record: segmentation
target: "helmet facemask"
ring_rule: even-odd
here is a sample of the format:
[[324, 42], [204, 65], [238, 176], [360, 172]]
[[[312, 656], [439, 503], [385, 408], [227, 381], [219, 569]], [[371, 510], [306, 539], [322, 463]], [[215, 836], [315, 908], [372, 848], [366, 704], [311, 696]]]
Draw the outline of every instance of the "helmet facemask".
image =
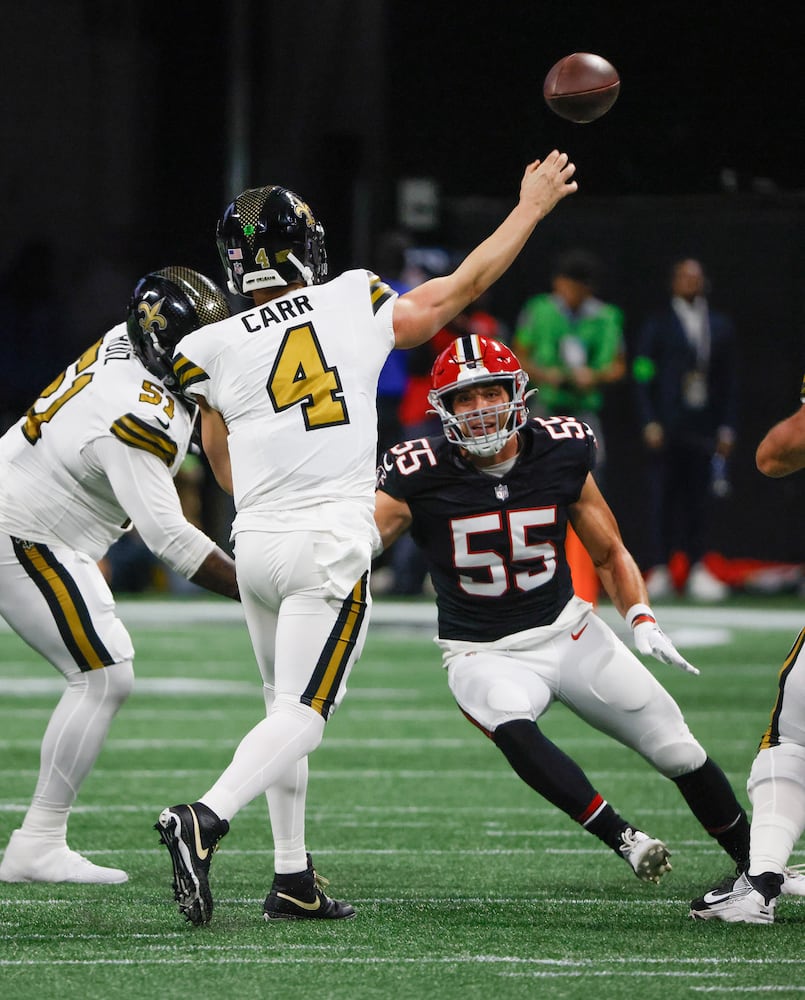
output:
[[[526, 390], [528, 378], [515, 355], [504, 343], [475, 334], [460, 337], [441, 353], [434, 363], [431, 372], [432, 388], [427, 397], [434, 411], [441, 419], [446, 438], [472, 454], [485, 457], [495, 456], [527, 421]], [[508, 396], [508, 401], [485, 405], [458, 414], [454, 412], [455, 395], [463, 389], [501, 385]]]
[[[528, 415], [525, 400], [527, 376], [522, 372], [511, 375], [492, 374], [484, 370], [475, 371], [472, 375], [443, 390], [430, 390], [429, 401], [442, 421], [446, 438], [471, 454], [488, 457], [498, 454], [514, 434], [525, 424]], [[500, 385], [509, 397], [505, 402], [488, 404], [456, 414], [453, 410], [454, 398], [457, 392], [469, 386], [477, 387]]]

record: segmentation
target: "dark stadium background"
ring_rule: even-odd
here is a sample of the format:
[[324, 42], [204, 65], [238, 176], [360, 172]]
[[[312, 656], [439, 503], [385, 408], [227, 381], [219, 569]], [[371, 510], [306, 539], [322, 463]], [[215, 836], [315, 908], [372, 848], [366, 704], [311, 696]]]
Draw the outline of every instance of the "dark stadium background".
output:
[[[385, 0], [242, 0], [207, 5], [169, 0], [32, 0], [5, 7], [0, 56], [3, 75], [0, 264], [5, 272], [22, 256], [26, 271], [41, 276], [42, 295], [64, 303], [65, 329], [62, 356], [43, 358], [43, 381], [119, 317], [133, 282], [144, 270], [182, 262], [220, 278], [212, 233], [219, 211], [242, 187], [279, 182], [302, 192], [326, 226], [333, 270], [371, 264], [377, 235], [398, 222], [398, 183], [424, 177], [438, 193], [434, 226], [417, 234], [421, 242], [462, 252], [487, 233], [513, 203], [524, 163], [558, 145], [577, 162], [580, 192], [546, 220], [517, 264], [494, 291], [493, 307], [511, 326], [526, 295], [545, 288], [555, 251], [580, 242], [601, 254], [607, 268], [603, 293], [627, 312], [627, 345], [645, 312], [663, 296], [668, 263], [676, 254], [700, 255], [712, 276], [712, 300], [734, 317], [741, 339], [743, 403], [732, 499], [724, 501], [712, 543], [725, 555], [805, 561], [799, 514], [803, 498], [799, 477], [771, 484], [753, 470], [753, 448], [769, 424], [794, 409], [803, 368], [805, 313], [805, 112], [801, 72], [805, 14], [734, 3], [568, 4], [501, 2], [493, 5]], [[576, 126], [554, 117], [541, 102], [541, 80], [557, 57], [583, 49], [607, 56], [621, 71], [622, 93], [612, 112], [594, 125]], [[638, 557], [642, 546], [640, 457], [628, 386], [612, 391], [607, 406], [611, 460], [610, 500]], [[5, 351], [13, 353], [23, 334], [5, 324]]]

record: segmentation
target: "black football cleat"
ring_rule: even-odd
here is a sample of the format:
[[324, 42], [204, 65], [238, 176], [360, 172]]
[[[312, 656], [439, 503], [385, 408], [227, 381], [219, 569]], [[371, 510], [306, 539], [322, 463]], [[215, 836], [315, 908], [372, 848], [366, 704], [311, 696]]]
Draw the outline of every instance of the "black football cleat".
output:
[[221, 819], [210, 809], [201, 803], [197, 802], [191, 805], [182, 804], [163, 809], [155, 826], [169, 852], [173, 866], [173, 882], [174, 896], [179, 906], [180, 913], [196, 927], [209, 923], [213, 909], [213, 901], [208, 882], [208, 876], [212, 857], [221, 839], [229, 830], [229, 822]]
[[288, 874], [275, 874], [271, 889], [263, 904], [264, 919], [268, 921], [278, 919], [343, 919], [355, 917], [355, 910], [351, 905], [328, 897], [323, 890], [329, 884], [328, 880], [318, 875], [314, 870], [311, 856], [308, 852], [307, 857], [308, 867], [305, 871]]

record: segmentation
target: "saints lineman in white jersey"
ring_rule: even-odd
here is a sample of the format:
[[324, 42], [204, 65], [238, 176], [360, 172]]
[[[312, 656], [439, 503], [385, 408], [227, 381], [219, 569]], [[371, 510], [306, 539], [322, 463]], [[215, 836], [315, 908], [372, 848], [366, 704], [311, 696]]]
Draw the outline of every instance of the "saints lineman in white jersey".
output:
[[196, 410], [176, 393], [169, 358], [178, 339], [202, 324], [219, 320], [230, 314], [226, 298], [215, 284], [189, 268], [175, 267], [146, 275], [137, 285], [129, 305], [127, 322], [114, 327], [51, 383], [21, 419], [0, 440], [0, 614], [19, 635], [63, 674], [68, 685], [48, 724], [42, 744], [40, 773], [33, 800], [20, 829], [13, 832], [0, 866], [0, 881], [119, 883], [128, 880], [125, 871], [95, 865], [67, 846], [66, 833], [70, 809], [102, 746], [112, 719], [132, 689], [134, 649], [96, 562], [133, 522], [149, 549], [180, 574], [213, 591], [238, 598], [233, 562], [212, 540], [184, 519], [173, 479], [188, 450]]
[[399, 297], [377, 277], [363, 270], [350, 271], [325, 284], [326, 258], [322, 228], [300, 197], [277, 185], [247, 190], [228, 206], [218, 226], [218, 244], [231, 290], [253, 300], [248, 310], [188, 337], [179, 344], [174, 366], [183, 390], [200, 403], [203, 445], [219, 483], [235, 496], [233, 532], [238, 579], [249, 631], [263, 678], [267, 716], [243, 738], [229, 767], [198, 801], [163, 809], [156, 825], [173, 861], [175, 894], [181, 911], [194, 925], [208, 922], [213, 908], [208, 879], [211, 855], [236, 813], [260, 794], [267, 793], [274, 843], [274, 880], [263, 907], [265, 918], [350, 918], [354, 909], [323, 894], [305, 845], [304, 824], [308, 754], [319, 745], [327, 718], [343, 698], [348, 678], [364, 642], [370, 604], [368, 577], [373, 549], [380, 543], [373, 519], [377, 427], [376, 392], [378, 375], [391, 349], [422, 345], [484, 291], [510, 266], [540, 219], [576, 187], [568, 157], [555, 151], [525, 168], [518, 204], [497, 230], [450, 275], [430, 281]]

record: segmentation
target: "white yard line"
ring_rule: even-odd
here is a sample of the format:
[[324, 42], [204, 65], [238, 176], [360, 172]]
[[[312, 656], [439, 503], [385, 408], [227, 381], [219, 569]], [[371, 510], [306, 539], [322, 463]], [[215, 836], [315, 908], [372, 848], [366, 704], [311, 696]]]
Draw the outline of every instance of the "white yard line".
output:
[[[245, 624], [241, 606], [235, 602], [200, 599], [136, 601], [121, 599], [117, 602], [118, 614], [126, 625], [133, 627], [150, 627], [157, 630], [197, 624]], [[658, 605], [656, 611], [664, 627], [737, 628], [752, 630], [793, 630], [796, 634], [805, 624], [805, 610], [777, 610], [757, 608]], [[431, 602], [402, 602], [375, 600], [372, 609], [372, 624], [379, 626], [403, 626], [436, 629], [436, 605]], [[616, 629], [625, 628], [624, 623], [612, 606], [605, 604], [596, 610], [606, 622]], [[0, 619], [0, 631], [10, 631], [7, 625]]]

